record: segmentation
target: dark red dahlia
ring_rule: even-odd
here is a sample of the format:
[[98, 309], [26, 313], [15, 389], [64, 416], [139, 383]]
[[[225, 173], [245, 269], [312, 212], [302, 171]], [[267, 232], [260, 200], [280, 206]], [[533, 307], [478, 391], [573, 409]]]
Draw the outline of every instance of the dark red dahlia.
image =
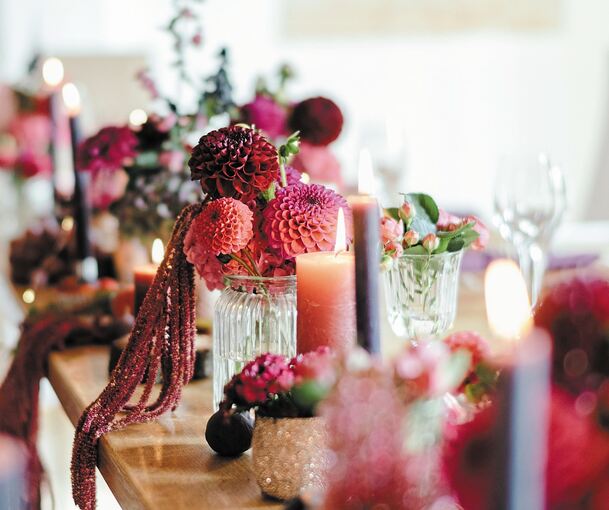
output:
[[339, 107], [332, 100], [322, 97], [315, 97], [303, 101], [299, 103], [294, 107], [289, 120], [289, 126], [294, 131], [299, 131], [301, 139], [314, 145], [327, 145], [337, 139], [341, 132], [343, 124], [343, 116]]
[[279, 172], [278, 156], [276, 148], [255, 130], [238, 126], [232, 126], [213, 131], [202, 137], [194, 148], [189, 163], [192, 180], [200, 180], [202, 190], [213, 198], [228, 197], [239, 199], [245, 202], [254, 198], [261, 192], [267, 190], [271, 184], [278, 178]]
[[553, 381], [576, 394], [588, 389], [596, 390], [609, 375], [609, 282], [598, 278], [585, 277], [573, 279], [556, 286], [544, 297], [535, 313], [535, 324], [545, 329], [553, 336]]
[[86, 139], [78, 148], [77, 163], [78, 169], [92, 172], [96, 172], [100, 170], [117, 170], [123, 167], [127, 160], [136, 156], [136, 149], [138, 141], [134, 133], [127, 127], [110, 126], [101, 129], [98, 133]]
[[336, 239], [338, 209], [342, 208], [345, 215], [347, 232], [351, 232], [351, 212], [346, 200], [334, 191], [321, 185], [297, 184], [278, 189], [275, 198], [269, 202], [264, 212], [264, 229], [270, 245], [288, 259], [303, 253], [333, 250]]

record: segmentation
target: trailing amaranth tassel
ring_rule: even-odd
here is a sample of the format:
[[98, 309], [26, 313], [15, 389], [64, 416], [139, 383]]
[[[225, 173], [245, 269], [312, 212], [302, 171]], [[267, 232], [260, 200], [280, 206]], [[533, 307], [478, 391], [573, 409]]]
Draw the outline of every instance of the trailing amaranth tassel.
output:
[[[203, 204], [194, 204], [184, 208], [177, 220], [163, 261], [138, 313], [128, 344], [111, 375], [107, 386], [93, 403], [85, 411], [77, 424], [72, 456], [72, 486], [74, 502], [83, 510], [95, 509], [95, 473], [98, 440], [105, 433], [122, 428], [130, 424], [149, 421], [159, 416], [169, 409], [175, 409], [179, 402], [183, 386], [192, 378], [194, 367], [195, 312], [193, 267], [186, 259], [183, 251], [184, 239], [192, 221], [201, 211]], [[163, 381], [159, 395], [155, 401], [149, 402], [154, 383], [160, 369]], [[147, 369], [148, 373], [142, 394], [136, 404], [130, 406], [129, 401], [142, 380]], [[126, 414], [120, 418], [116, 417], [121, 412]]]

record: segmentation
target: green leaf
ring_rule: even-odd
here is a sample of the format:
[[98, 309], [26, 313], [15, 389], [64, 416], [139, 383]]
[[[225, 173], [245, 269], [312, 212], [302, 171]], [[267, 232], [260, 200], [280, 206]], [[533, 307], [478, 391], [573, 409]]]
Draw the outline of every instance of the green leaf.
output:
[[434, 200], [428, 195], [420, 193], [404, 194], [405, 200], [415, 206], [416, 214], [409, 227], [409, 228], [419, 233], [421, 238], [430, 233], [436, 233], [436, 224], [439, 217], [439, 210]]
[[384, 210], [386, 215], [392, 218], [397, 221], [401, 220], [400, 219], [399, 214], [398, 215], [399, 208], [394, 208], [387, 208]]
[[462, 226], [455, 230], [451, 231], [438, 231], [437, 235], [441, 238], [453, 238], [458, 236], [473, 228], [475, 224], [473, 221]]
[[431, 196], [421, 193], [410, 193], [405, 195], [405, 200], [415, 205], [417, 216], [422, 211], [424, 211], [431, 222], [436, 224], [439, 218], [439, 210], [437, 204]]
[[421, 244], [417, 245], [404, 249], [404, 254], [415, 255], [428, 255], [427, 251]]
[[[446, 251], [451, 252], [457, 252], [463, 249], [465, 244], [463, 239], [461, 238], [453, 238], [449, 240], [448, 241]], [[443, 239], [444, 242], [447, 239]]]
[[465, 247], [469, 247], [477, 238], [478, 240], [479, 234], [474, 230], [471, 229], [465, 232], [464, 232], [462, 237], [460, 238], [463, 240], [464, 244]]
[[326, 397], [328, 391], [328, 387], [314, 380], [308, 380], [299, 385], [293, 387], [291, 391], [292, 397], [297, 406], [304, 411], [311, 410], [313, 411], [317, 404]]
[[262, 196], [266, 202], [268, 202], [273, 199], [275, 198], [275, 188], [276, 186], [274, 182], [269, 186], [269, 188], [261, 193]]

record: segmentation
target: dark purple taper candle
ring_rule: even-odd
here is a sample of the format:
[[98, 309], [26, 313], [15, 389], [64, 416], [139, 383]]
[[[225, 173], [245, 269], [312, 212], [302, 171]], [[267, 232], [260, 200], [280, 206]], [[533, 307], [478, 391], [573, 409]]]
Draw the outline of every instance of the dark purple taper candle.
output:
[[496, 366], [500, 371], [496, 396], [497, 418], [494, 434], [494, 447], [495, 455], [493, 470], [494, 485], [487, 508], [497, 510], [543, 510], [545, 506], [545, 480], [548, 440], [548, 418], [550, 394], [550, 366], [551, 344], [546, 332], [534, 330], [523, 339], [517, 340], [513, 352], [496, 360]]
[[380, 354], [380, 315], [378, 290], [379, 292], [379, 268], [380, 262], [379, 205], [376, 199], [369, 195], [361, 194], [349, 197], [349, 201], [353, 215], [356, 286], [356, 309], [357, 343], [371, 353]]

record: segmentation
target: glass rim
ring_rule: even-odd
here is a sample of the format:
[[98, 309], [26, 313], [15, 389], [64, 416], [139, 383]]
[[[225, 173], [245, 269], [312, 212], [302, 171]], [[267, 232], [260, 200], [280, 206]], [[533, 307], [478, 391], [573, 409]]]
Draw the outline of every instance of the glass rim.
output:
[[272, 276], [241, 275], [222, 275], [227, 279], [231, 281], [238, 282], [242, 281], [243, 282], [247, 281], [251, 282], [270, 283], [289, 283], [296, 282], [296, 275]]
[[397, 260], [405, 258], [446, 258], [458, 255], [462, 255], [465, 251], [464, 247], [460, 250], [452, 252], [448, 252], [448, 251], [440, 253], [432, 254], [412, 254], [404, 253], [397, 258]]

